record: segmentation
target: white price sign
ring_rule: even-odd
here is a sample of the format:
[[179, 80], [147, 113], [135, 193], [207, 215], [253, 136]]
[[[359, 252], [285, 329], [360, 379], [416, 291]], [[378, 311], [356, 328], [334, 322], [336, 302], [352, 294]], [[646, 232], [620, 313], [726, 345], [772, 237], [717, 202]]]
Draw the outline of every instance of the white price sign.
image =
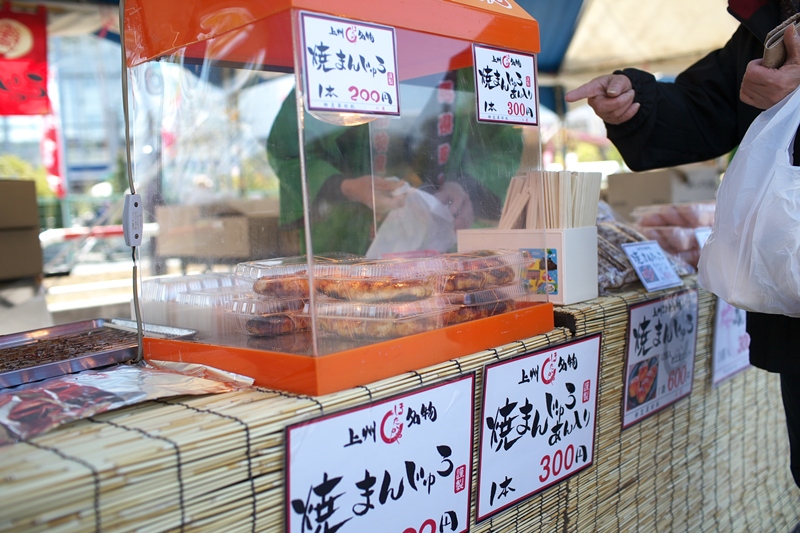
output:
[[309, 110], [328, 112], [385, 115], [400, 115], [395, 38], [394, 28], [308, 13], [301, 13], [306, 97], [306, 103]]
[[484, 384], [478, 475], [477, 518], [479, 522], [592, 465], [594, 452], [601, 335], [593, 336], [486, 366]]
[[473, 51], [475, 70], [475, 82], [477, 102], [477, 121], [533, 125], [538, 125], [538, 114], [536, 70], [535, 56], [517, 53], [473, 44]]
[[334, 531], [340, 533], [372, 531], [421, 532], [464, 532], [469, 530], [473, 440], [475, 374], [471, 373], [458, 379], [379, 402], [290, 426], [286, 433], [286, 530], [291, 533]]
[[636, 305], [632, 305], [629, 310], [623, 402], [623, 428], [626, 428], [689, 395], [692, 390], [698, 319], [698, 298], [696, 289], [690, 289]]
[[642, 241], [644, 242], [623, 243], [622, 247], [644, 287], [649, 292], [680, 286], [682, 282], [674, 267], [665, 255], [661, 247], [657, 241]]
[[750, 338], [746, 330], [746, 311], [734, 307], [717, 297], [716, 302], [714, 329], [712, 363], [712, 385], [716, 386], [738, 373], [750, 367], [749, 360], [749, 346]]

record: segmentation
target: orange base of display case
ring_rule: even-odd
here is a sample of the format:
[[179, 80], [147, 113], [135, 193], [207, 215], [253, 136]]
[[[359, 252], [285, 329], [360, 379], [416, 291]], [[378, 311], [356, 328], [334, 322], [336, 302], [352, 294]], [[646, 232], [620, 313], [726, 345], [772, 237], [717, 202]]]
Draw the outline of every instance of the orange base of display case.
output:
[[463, 323], [427, 332], [319, 356], [300, 355], [252, 349], [212, 345], [186, 341], [168, 340], [145, 337], [143, 341], [143, 352], [146, 360], [181, 362], [200, 364], [254, 378], [253, 385], [313, 396], [324, 395], [363, 385], [467, 355], [496, 347], [551, 331], [554, 327], [553, 303], [536, 303], [522, 309], [487, 318]]

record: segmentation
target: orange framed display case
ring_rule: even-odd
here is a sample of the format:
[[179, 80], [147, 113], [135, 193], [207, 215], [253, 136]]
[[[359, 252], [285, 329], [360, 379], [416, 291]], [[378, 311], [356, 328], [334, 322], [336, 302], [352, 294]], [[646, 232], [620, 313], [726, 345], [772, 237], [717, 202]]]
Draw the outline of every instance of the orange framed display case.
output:
[[[143, 337], [144, 358], [200, 363], [252, 377], [257, 385], [314, 395], [342, 390], [552, 330], [554, 310], [546, 297], [507, 296], [524, 283], [525, 259], [517, 251], [486, 249], [466, 257], [456, 253], [456, 229], [496, 226], [512, 176], [540, 167], [535, 56], [539, 50], [539, 24], [512, 1], [486, 3], [479, 0], [400, 0], [379, 7], [364, 2], [309, 0], [167, 3], [150, 0], [129, 0], [124, 4], [123, 39], [126, 64], [130, 166], [147, 222], [159, 223], [158, 236], [138, 249], [153, 269], [139, 284], [134, 304], [142, 322], [185, 327], [198, 332], [192, 340], [173, 341]], [[182, 264], [180, 274], [169, 271], [176, 258]]]

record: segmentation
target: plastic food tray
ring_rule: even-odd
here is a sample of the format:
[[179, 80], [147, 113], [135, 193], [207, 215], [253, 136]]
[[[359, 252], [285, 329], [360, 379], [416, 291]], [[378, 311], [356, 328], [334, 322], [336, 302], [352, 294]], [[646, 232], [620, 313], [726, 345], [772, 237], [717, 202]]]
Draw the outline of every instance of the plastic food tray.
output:
[[508, 285], [520, 280], [522, 270], [530, 260], [526, 252], [514, 250], [484, 250], [449, 254], [444, 255], [448, 272], [444, 276], [442, 287], [442, 292], [457, 292], [476, 291], [492, 287]]
[[283, 300], [252, 298], [234, 298], [224, 303], [225, 314], [232, 319], [236, 332], [252, 336], [268, 337], [308, 330], [310, 318], [302, 314], [306, 301], [302, 299], [289, 299]]
[[347, 301], [373, 303], [386, 302], [405, 302], [421, 300], [431, 297], [440, 290], [440, 286], [445, 269], [444, 259], [440, 256], [429, 258], [378, 260], [366, 260], [348, 264], [323, 264], [315, 268], [315, 290], [326, 297]]
[[353, 340], [374, 339], [390, 339], [425, 332], [445, 326], [445, 318], [454, 308], [445, 297], [437, 296], [413, 302], [371, 303], [332, 301], [328, 300], [317, 303], [317, 323], [322, 331]]

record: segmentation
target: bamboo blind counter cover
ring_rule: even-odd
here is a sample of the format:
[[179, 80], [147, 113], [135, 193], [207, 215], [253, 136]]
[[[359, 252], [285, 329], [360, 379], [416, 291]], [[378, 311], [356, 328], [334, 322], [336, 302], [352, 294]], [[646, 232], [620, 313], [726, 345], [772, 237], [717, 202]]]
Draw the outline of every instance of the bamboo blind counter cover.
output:
[[[485, 364], [588, 334], [603, 331], [594, 465], [577, 475], [480, 524], [471, 524], [471, 532], [627, 531], [789, 531], [800, 519], [800, 491], [795, 487], [788, 469], [788, 448], [778, 377], [756, 369], [747, 370], [713, 390], [710, 381], [714, 297], [699, 288], [698, 342], [692, 395], [621, 432], [620, 416], [627, 307], [670, 292], [631, 291], [557, 309], [557, 328], [549, 333], [350, 390], [319, 397], [306, 397], [259, 389], [202, 397], [189, 397], [149, 402], [67, 425], [48, 434], [0, 449], [0, 531], [210, 531], [283, 531], [283, 493], [284, 428], [290, 424], [438, 382], [482, 368]], [[482, 374], [477, 373], [475, 454], [479, 429]], [[694, 278], [686, 278], [687, 284], [695, 288]]]

